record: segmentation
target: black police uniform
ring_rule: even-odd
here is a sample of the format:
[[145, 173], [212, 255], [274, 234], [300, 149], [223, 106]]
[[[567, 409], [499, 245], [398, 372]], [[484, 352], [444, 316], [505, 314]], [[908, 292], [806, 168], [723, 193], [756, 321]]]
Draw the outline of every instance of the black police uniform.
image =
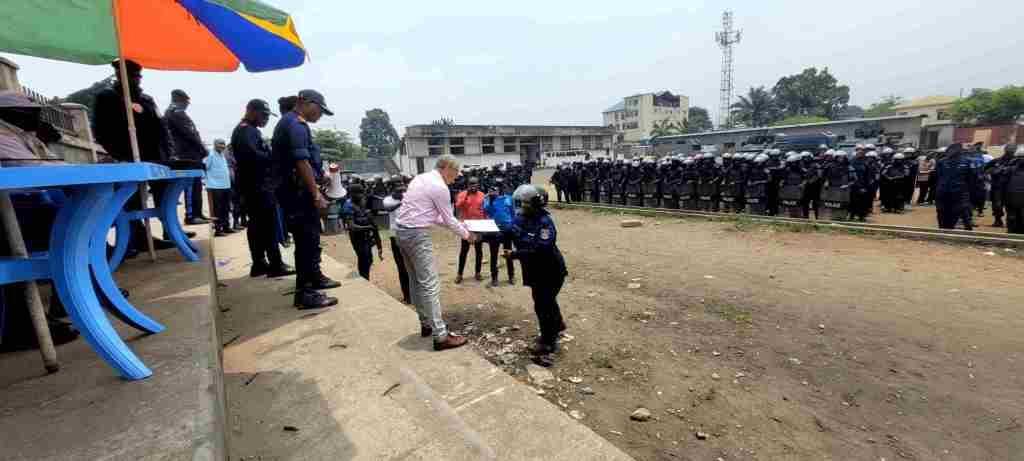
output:
[[973, 230], [972, 198], [977, 197], [981, 188], [979, 172], [972, 160], [962, 153], [956, 152], [938, 162], [936, 169], [937, 173], [936, 209], [939, 227], [943, 229], [953, 229], [961, 220], [967, 230]]
[[357, 257], [357, 266], [359, 274], [365, 279], [370, 281], [370, 271], [373, 260], [373, 247], [382, 248], [381, 238], [377, 227], [373, 219], [372, 212], [366, 207], [365, 196], [354, 195], [349, 201], [346, 211], [350, 213], [347, 217], [349, 221], [348, 225], [350, 242]]
[[[179, 159], [200, 162], [207, 156], [207, 152], [194, 123], [183, 107], [173, 104], [165, 111], [164, 118], [174, 143], [175, 149], [174, 155]], [[191, 215], [185, 217], [189, 219], [203, 217], [203, 205], [202, 182], [200, 178], [196, 178], [191, 186]]]
[[312, 196], [301, 181], [296, 169], [296, 163], [302, 161], [308, 162], [315, 172], [313, 156], [318, 150], [313, 141], [308, 124], [293, 111], [283, 115], [275, 128], [272, 140], [273, 175], [277, 181], [276, 196], [283, 211], [286, 224], [293, 238], [295, 250], [296, 292], [305, 292], [322, 277], [318, 265], [320, 258], [320, 213], [315, 203], [316, 197]]
[[[93, 124], [92, 129], [96, 142], [101, 145], [112, 158], [119, 162], [130, 162], [134, 161], [127, 125], [127, 115], [120, 83], [104, 90], [96, 96], [93, 113]], [[132, 102], [138, 104], [142, 110], [134, 114], [138, 146], [141, 160], [147, 162], [166, 163], [174, 151], [174, 142], [159, 114], [155, 101], [140, 89], [130, 90]], [[132, 246], [136, 249], [141, 250], [147, 247], [144, 226], [141, 221], [133, 220], [131, 224], [131, 234]], [[156, 204], [162, 200], [166, 186], [163, 181], [155, 181], [148, 183]], [[142, 207], [140, 195], [134, 194], [126, 205], [126, 209], [137, 210]]]
[[242, 120], [235, 128], [231, 137], [231, 148], [237, 164], [236, 176], [240, 192], [246, 205], [249, 220], [246, 231], [253, 267], [251, 274], [258, 275], [270, 268], [279, 268], [283, 266], [280, 250], [275, 234], [277, 223], [277, 201], [275, 195], [277, 185], [273, 179], [271, 163], [271, 149], [263, 139], [260, 129]]
[[536, 215], [528, 216], [520, 214], [515, 217], [512, 232], [515, 249], [511, 256], [522, 263], [524, 285], [531, 287], [535, 313], [537, 314], [542, 343], [549, 345], [557, 343], [559, 333], [566, 328], [557, 299], [559, 293], [568, 274], [564, 258], [557, 246], [557, 234], [554, 222], [546, 210], [540, 209]]

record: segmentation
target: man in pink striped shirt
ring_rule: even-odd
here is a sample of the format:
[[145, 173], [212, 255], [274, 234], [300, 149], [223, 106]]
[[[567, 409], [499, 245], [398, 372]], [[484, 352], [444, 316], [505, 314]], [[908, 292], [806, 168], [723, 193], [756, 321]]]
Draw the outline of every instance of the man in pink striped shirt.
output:
[[440, 286], [429, 228], [435, 225], [443, 225], [461, 238], [473, 243], [479, 240], [478, 236], [470, 231], [454, 217], [448, 186], [459, 176], [459, 162], [453, 155], [442, 155], [438, 159], [434, 170], [417, 176], [412, 180], [396, 213], [395, 235], [409, 274], [412, 301], [416, 307], [421, 325], [421, 337], [433, 336], [434, 349], [438, 351], [460, 347], [466, 344], [466, 338], [449, 332], [443, 318], [439, 295]]

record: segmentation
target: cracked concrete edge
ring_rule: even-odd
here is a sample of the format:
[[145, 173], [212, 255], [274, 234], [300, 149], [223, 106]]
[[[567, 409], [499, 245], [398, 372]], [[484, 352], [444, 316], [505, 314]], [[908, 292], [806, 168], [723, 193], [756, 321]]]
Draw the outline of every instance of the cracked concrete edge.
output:
[[[202, 374], [197, 389], [200, 408], [193, 422], [193, 431], [194, 435], [191, 460], [196, 461], [228, 460], [229, 451], [228, 447], [226, 397], [223, 372], [222, 342], [219, 318], [220, 314], [217, 290], [218, 279], [215, 264], [216, 259], [214, 239], [210, 237], [200, 248], [203, 254], [209, 289], [208, 303], [205, 308], [193, 309], [194, 325], [197, 329], [196, 333], [209, 348], [196, 350], [194, 362]], [[214, 234], [211, 228], [208, 236]]]

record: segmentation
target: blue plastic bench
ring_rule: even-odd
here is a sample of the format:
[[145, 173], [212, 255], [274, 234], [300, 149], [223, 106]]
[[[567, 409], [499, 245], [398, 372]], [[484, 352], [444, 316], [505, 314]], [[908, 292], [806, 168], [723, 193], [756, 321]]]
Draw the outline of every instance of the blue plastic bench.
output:
[[[0, 258], [0, 284], [4, 284], [42, 279], [52, 279], [57, 292], [72, 321], [95, 351], [127, 380], [144, 379], [153, 374], [124, 343], [107, 319], [92, 282], [94, 278], [102, 293], [110, 302], [112, 314], [135, 328], [151, 333], [163, 331], [164, 327], [135, 308], [122, 295], [112, 277], [111, 264], [106, 255], [106, 239], [110, 227], [118, 221], [118, 247], [122, 247], [121, 258], [127, 245], [127, 220], [147, 217], [159, 217], [180, 252], [191, 261], [198, 260], [196, 246], [186, 238], [177, 216], [177, 201], [187, 184], [203, 173], [198, 170], [172, 170], [164, 166], [149, 163], [72, 165], [0, 168], [0, 191], [31, 189], [63, 189], [68, 197], [59, 210], [50, 237], [49, 252], [44, 255], [34, 254], [27, 258]], [[157, 208], [133, 212], [122, 211], [124, 205], [144, 181], [170, 181]]]

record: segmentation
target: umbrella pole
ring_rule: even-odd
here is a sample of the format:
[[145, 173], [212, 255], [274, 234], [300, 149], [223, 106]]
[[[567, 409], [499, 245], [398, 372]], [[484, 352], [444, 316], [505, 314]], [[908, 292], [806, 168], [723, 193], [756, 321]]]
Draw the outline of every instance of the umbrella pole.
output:
[[[130, 141], [134, 162], [140, 162], [141, 160], [134, 118], [133, 104], [132, 104], [125, 60], [123, 53], [118, 53], [121, 55], [119, 61], [119, 74], [127, 117]], [[156, 261], [156, 256], [155, 251], [149, 218], [143, 218], [146, 234], [146, 239], [148, 252], [152, 261]], [[140, 200], [144, 210], [148, 205], [149, 197], [147, 185], [147, 181], [139, 184], [139, 190]], [[115, 18], [115, 28], [120, 43], [119, 21]], [[117, 10], [116, 0], [113, 5], [116, 13]]]
[[[43, 360], [45, 369], [51, 373], [58, 371], [60, 367], [57, 358], [48, 323], [39, 292], [37, 283], [33, 281], [24, 282], [24, 291], [25, 299]], [[23, 238], [8, 192], [4, 191], [0, 193], [0, 214], [2, 218], [3, 228], [7, 237], [7, 243], [11, 251], [11, 255], [16, 258], [25, 258], [29, 257]]]

